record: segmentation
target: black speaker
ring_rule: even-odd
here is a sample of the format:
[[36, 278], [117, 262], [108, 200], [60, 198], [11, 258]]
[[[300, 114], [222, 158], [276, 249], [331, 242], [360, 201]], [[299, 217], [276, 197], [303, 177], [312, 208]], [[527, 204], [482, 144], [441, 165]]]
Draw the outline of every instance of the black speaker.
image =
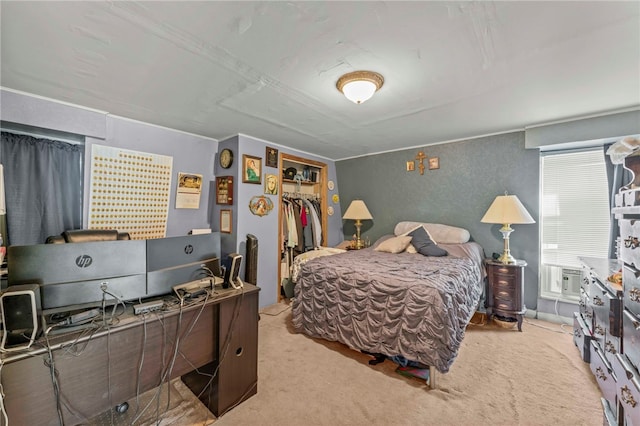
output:
[[258, 251], [258, 240], [255, 236], [251, 234], [247, 234], [246, 245], [246, 254], [245, 277], [245, 281], [254, 285], [257, 285], [257, 273]]
[[28, 349], [36, 339], [40, 330], [40, 317], [41, 309], [39, 284], [25, 284], [23, 285], [17, 285], [8, 287], [0, 296], [0, 302], [2, 317], [2, 324], [3, 334], [0, 346], [2, 350], [13, 351]]

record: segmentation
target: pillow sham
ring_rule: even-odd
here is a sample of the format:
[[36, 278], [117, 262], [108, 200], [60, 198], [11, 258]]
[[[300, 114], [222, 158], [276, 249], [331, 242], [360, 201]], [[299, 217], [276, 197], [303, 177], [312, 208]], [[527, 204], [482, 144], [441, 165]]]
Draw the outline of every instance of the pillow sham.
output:
[[400, 253], [404, 251], [412, 240], [412, 236], [398, 236], [389, 238], [382, 242], [374, 248], [375, 251], [393, 253]]
[[421, 254], [427, 256], [445, 256], [448, 254], [447, 251], [438, 246], [430, 237], [428, 232], [421, 226], [409, 233], [411, 237], [411, 245], [415, 247], [416, 251]]
[[[419, 224], [401, 234], [404, 235], [408, 235], [417, 229], [420, 228], [424, 229], [431, 240], [434, 244], [438, 244], [429, 233], [423, 224]], [[409, 243], [406, 250], [404, 250], [408, 253], [415, 254], [419, 251], [412, 245], [414, 244]]]
[[402, 221], [397, 223], [394, 230], [394, 235], [401, 235], [410, 232], [420, 225], [424, 226], [434, 241], [438, 244], [456, 244], [465, 243], [470, 240], [470, 234], [468, 230], [461, 228], [443, 224], [406, 221]]

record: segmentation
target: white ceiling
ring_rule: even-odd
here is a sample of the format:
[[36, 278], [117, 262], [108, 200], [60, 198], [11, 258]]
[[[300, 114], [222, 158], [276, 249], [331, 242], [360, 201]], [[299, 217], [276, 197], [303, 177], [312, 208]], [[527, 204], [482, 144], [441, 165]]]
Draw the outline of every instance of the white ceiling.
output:
[[[219, 139], [240, 133], [333, 159], [338, 159], [519, 129], [541, 123], [606, 113], [640, 106], [640, 2], [533, 2], [523, 1], [431, 2], [246, 1], [224, 2], [95, 2], [49, 2], [1, 1], [1, 86], [104, 111], [112, 114]], [[383, 74], [385, 84], [372, 99], [361, 105], [350, 103], [334, 86], [341, 74], [364, 68]]]

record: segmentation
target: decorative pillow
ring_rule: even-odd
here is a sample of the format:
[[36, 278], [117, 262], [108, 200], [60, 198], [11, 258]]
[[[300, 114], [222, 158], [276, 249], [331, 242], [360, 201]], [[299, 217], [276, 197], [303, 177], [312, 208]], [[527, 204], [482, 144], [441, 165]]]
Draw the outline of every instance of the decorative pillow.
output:
[[418, 253], [427, 256], [445, 256], [448, 254], [447, 251], [437, 246], [434, 242], [430, 237], [428, 232], [421, 226], [410, 233], [409, 236], [411, 236], [411, 245], [413, 245]]
[[[413, 223], [416, 225], [402, 233], [401, 235], [408, 235], [412, 232], [416, 230], [417, 228], [421, 227], [425, 230], [429, 237], [433, 242], [434, 244], [438, 244], [435, 240], [424, 226], [424, 224], [417, 223]], [[411, 253], [413, 254], [417, 253], [417, 251], [413, 244], [409, 244], [409, 245], [406, 250], [407, 253]], [[410, 222], [405, 222], [408, 223]]]
[[371, 246], [374, 250], [382, 243], [387, 240], [391, 238], [395, 238], [395, 236], [391, 234], [385, 234], [376, 240]]
[[396, 237], [392, 237], [382, 242], [374, 249], [375, 251], [393, 253], [400, 253], [404, 251], [412, 240], [412, 236], [398, 236]]
[[415, 229], [417, 226], [422, 225], [427, 230], [433, 241], [437, 242], [439, 244], [459, 244], [468, 242], [470, 238], [470, 234], [468, 230], [443, 224], [406, 221], [401, 221], [395, 226], [394, 233], [396, 235], [402, 235]]
[[[412, 232], [416, 230], [417, 228], [422, 227], [427, 233], [429, 237], [433, 242], [434, 244], [438, 244], [437, 243], [426, 228], [424, 228], [424, 224], [417, 223], [413, 222], [404, 222], [407, 223], [413, 223], [415, 226], [407, 230], [400, 235], [408, 235]], [[413, 244], [409, 244], [406, 250], [404, 250], [408, 253], [414, 254], [418, 253], [416, 249]]]

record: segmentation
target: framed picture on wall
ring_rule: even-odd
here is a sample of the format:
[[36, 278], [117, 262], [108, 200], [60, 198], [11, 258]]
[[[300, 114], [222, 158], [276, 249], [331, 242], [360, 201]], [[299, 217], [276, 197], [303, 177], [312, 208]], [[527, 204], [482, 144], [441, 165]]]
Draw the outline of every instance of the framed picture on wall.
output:
[[233, 205], [233, 176], [221, 176], [216, 178], [216, 203], [224, 205]]
[[430, 157], [428, 161], [429, 170], [439, 169], [439, 158], [437, 157]]
[[243, 183], [261, 184], [262, 159], [259, 157], [243, 154], [243, 167], [242, 171], [243, 175]]
[[231, 233], [232, 231], [232, 214], [231, 210], [221, 210], [220, 213], [220, 232], [223, 233]]
[[278, 176], [274, 174], [266, 174], [265, 177], [265, 184], [264, 193], [267, 194], [278, 194]]
[[276, 168], [278, 167], [278, 149], [277, 149], [270, 147], [266, 147], [266, 160], [265, 164], [267, 167], [271, 167]]

